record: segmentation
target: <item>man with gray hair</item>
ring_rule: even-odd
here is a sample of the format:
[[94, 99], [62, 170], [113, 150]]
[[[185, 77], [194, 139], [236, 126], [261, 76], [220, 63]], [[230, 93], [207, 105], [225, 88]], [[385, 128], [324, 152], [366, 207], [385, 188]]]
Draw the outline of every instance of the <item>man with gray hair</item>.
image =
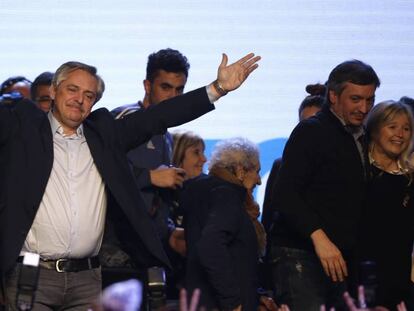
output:
[[219, 67], [217, 80], [208, 86], [164, 102], [151, 109], [137, 112], [122, 120], [115, 120], [106, 108], [91, 112], [93, 105], [103, 96], [104, 82], [98, 75], [95, 67], [76, 62], [64, 63], [56, 72], [52, 83], [51, 96], [54, 102], [52, 110], [47, 114], [23, 100], [11, 109], [0, 105], [0, 229], [0, 274], [9, 309], [14, 310], [18, 275], [23, 255], [28, 252], [40, 254], [40, 272], [34, 307], [43, 310], [86, 310], [99, 295], [101, 288], [100, 264], [97, 255], [102, 241], [108, 194], [116, 201], [126, 221], [124, 225], [132, 228], [135, 235], [130, 237], [143, 245], [155, 262], [168, 266], [169, 262], [135, 188], [135, 182], [126, 158], [126, 151], [147, 140], [152, 134], [165, 132], [167, 128], [190, 121], [213, 109], [212, 103], [227, 92], [238, 88], [253, 70], [257, 69], [259, 57], [249, 54], [236, 62], [227, 66], [227, 56], [223, 54], [223, 60]]

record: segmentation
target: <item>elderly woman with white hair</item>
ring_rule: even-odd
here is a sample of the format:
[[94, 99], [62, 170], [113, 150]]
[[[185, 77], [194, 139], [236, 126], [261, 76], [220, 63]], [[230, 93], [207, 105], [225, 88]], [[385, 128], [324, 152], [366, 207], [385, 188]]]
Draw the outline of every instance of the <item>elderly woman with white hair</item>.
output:
[[240, 138], [235, 138], [219, 142], [213, 152], [209, 165], [209, 174], [200, 176], [188, 182], [182, 197], [182, 202], [184, 210], [184, 224], [187, 246], [186, 286], [190, 293], [196, 288], [201, 289], [200, 305], [210, 310], [255, 310], [258, 305], [257, 289], [258, 285], [257, 265], [259, 257], [265, 249], [265, 235], [263, 227], [258, 221], [259, 209], [253, 198], [252, 193], [255, 186], [261, 183], [259, 172], [260, 171], [259, 154], [257, 146], [246, 139]]

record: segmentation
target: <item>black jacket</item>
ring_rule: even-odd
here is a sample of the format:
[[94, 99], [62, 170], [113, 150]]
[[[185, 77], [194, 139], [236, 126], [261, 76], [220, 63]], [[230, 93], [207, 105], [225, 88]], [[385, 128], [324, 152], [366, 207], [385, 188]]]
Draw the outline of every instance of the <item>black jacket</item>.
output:
[[282, 246], [301, 248], [313, 250], [310, 238], [311, 233], [318, 229], [323, 229], [326, 234], [341, 251], [354, 249], [356, 240], [357, 226], [361, 213], [365, 190], [365, 169], [353, 136], [348, 132], [336, 116], [332, 114], [328, 107], [324, 107], [322, 111], [315, 116], [299, 123], [293, 131], [285, 147], [283, 155], [282, 164], [276, 184], [272, 203], [280, 215], [274, 226], [273, 242]]
[[188, 183], [182, 197], [182, 204], [184, 211], [184, 224], [187, 246], [186, 286], [190, 293], [196, 288], [201, 288], [201, 295], [200, 306], [205, 306], [209, 310], [213, 308], [220, 308], [220, 310], [231, 310], [241, 304], [244, 310], [256, 310], [257, 304], [257, 272], [258, 248], [256, 235], [253, 224], [245, 210], [245, 205], [246, 192], [245, 188], [230, 183], [216, 177], [204, 175], [194, 179]]
[[[159, 239], [144, 207], [129, 166], [125, 153], [132, 148], [142, 143], [155, 134], [165, 132], [167, 128], [187, 122], [215, 108], [209, 101], [204, 87], [195, 91], [176, 97], [145, 111], [140, 111], [121, 120], [115, 120], [107, 109], [98, 109], [91, 113], [83, 123], [85, 136], [93, 159], [106, 185], [107, 189], [118, 203], [119, 207], [140, 240], [152, 256], [159, 262], [169, 265], [169, 261], [163, 250]], [[50, 124], [46, 114], [34, 106], [31, 102], [24, 100], [12, 108], [0, 106], [0, 276], [7, 272], [14, 265], [34, 219], [45, 190], [53, 164], [53, 142]]]

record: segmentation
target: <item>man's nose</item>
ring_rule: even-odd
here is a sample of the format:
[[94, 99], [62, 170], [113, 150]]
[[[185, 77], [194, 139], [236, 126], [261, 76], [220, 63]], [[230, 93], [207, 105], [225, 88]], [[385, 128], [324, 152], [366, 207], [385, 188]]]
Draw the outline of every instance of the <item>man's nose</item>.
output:
[[175, 89], [173, 89], [171, 93], [172, 93], [172, 96], [170, 97], [175, 97], [179, 95], [180, 95], [180, 94], [179, 90]]
[[83, 96], [82, 92], [78, 92], [77, 91], [76, 96], [75, 98], [78, 103], [82, 104], [84, 100], [84, 94]]
[[361, 113], [367, 114], [369, 112], [371, 105], [372, 104], [368, 101], [362, 101], [360, 106], [359, 109]]

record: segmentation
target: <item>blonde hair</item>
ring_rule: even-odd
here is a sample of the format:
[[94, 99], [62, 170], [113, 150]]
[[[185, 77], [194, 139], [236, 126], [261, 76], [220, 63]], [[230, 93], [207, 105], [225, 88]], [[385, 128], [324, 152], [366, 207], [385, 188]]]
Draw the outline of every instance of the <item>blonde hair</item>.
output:
[[407, 148], [399, 156], [398, 160], [402, 168], [406, 170], [412, 171], [413, 167], [410, 163], [409, 158], [413, 148], [413, 137], [414, 121], [412, 112], [410, 107], [400, 102], [390, 100], [381, 102], [374, 106], [368, 115], [366, 122], [366, 129], [369, 139], [371, 148], [374, 139], [379, 135], [381, 128], [385, 126], [389, 122], [394, 119], [398, 115], [403, 115], [407, 116], [409, 122], [409, 126], [411, 131], [411, 136]]
[[205, 144], [203, 139], [198, 135], [190, 131], [185, 131], [183, 132], [175, 132], [172, 134], [173, 138], [172, 164], [176, 167], [181, 167], [184, 160], [186, 150], [191, 147], [201, 144], [204, 150], [205, 148]]

